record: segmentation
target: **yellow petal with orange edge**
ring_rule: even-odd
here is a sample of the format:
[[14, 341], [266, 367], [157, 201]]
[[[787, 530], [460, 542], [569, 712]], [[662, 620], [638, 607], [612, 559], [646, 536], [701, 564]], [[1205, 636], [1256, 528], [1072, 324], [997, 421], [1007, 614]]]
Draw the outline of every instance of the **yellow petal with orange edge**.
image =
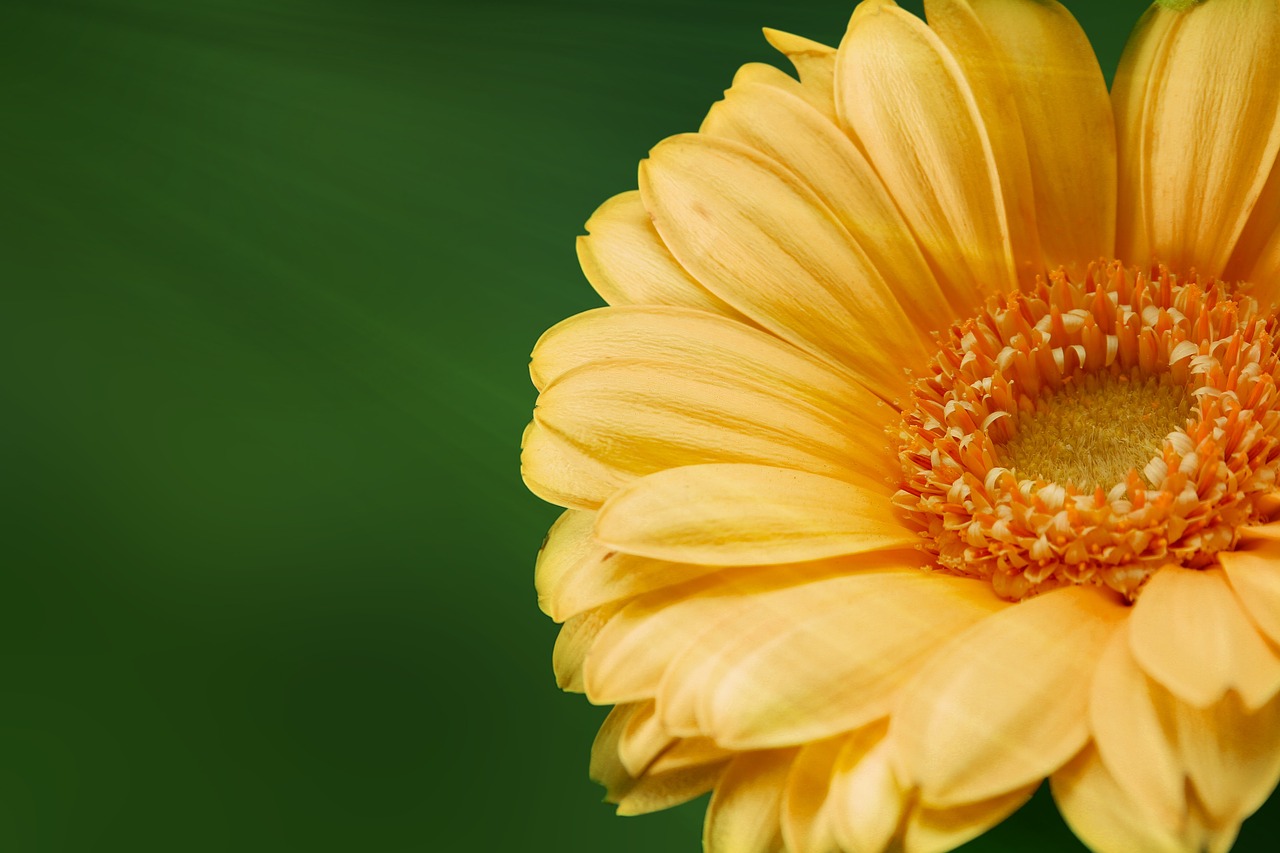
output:
[[1095, 749], [1090, 745], [1068, 764], [1051, 777], [1052, 792], [1063, 817], [1076, 835], [1096, 853], [1198, 853], [1199, 848], [1173, 828], [1147, 812], [1120, 787], [1099, 758]]
[[764, 28], [764, 35], [771, 45], [786, 56], [799, 75], [806, 100], [830, 119], [835, 120], [836, 116], [834, 101], [834, 78], [837, 49], [806, 38], [770, 28]]
[[1141, 266], [1151, 261], [1151, 237], [1148, 231], [1150, 212], [1148, 159], [1150, 142], [1148, 117], [1152, 110], [1152, 98], [1165, 72], [1168, 61], [1168, 46], [1180, 21], [1178, 14], [1153, 3], [1139, 21], [1128, 40], [1115, 75], [1111, 91], [1117, 145], [1117, 194], [1116, 247], [1117, 257]]
[[1039, 782], [988, 800], [946, 808], [932, 808], [922, 803], [909, 811], [904, 824], [902, 849], [904, 853], [945, 853], [978, 836], [1005, 819], [1028, 801], [1038, 786]]
[[1184, 770], [1176, 748], [1175, 711], [1171, 697], [1142, 672], [1129, 649], [1129, 627], [1127, 623], [1117, 630], [1099, 659], [1090, 694], [1089, 723], [1100, 757], [1117, 783], [1148, 812], [1158, 816], [1164, 825], [1175, 826], [1187, 809]]
[[916, 329], [889, 286], [832, 211], [791, 171], [745, 145], [710, 136], [688, 134], [669, 138], [655, 147], [640, 169], [640, 188], [658, 229], [676, 257], [714, 293], [771, 332], [842, 367], [885, 400], [902, 395], [908, 384], [902, 367], [926, 365], [932, 346]]
[[1200, 708], [1220, 700], [1229, 689], [1238, 690], [1248, 708], [1259, 708], [1280, 690], [1280, 660], [1250, 621], [1220, 569], [1196, 570], [1166, 565], [1151, 578], [1134, 607], [1129, 640], [1134, 657], [1145, 672], [1179, 698]]
[[585, 225], [589, 234], [577, 238], [577, 251], [580, 264], [588, 280], [605, 301], [613, 305], [645, 304], [682, 306], [713, 312], [740, 319], [741, 315], [705, 289], [675, 260], [655, 229], [638, 192], [633, 190], [614, 196], [599, 207]]
[[1027, 147], [1012, 79], [1017, 70], [1009, 67], [1006, 59], [967, 0], [925, 0], [925, 10], [930, 29], [939, 37], [963, 72], [964, 82], [978, 109], [997, 170], [1018, 280], [1025, 286], [1033, 285], [1036, 276], [1045, 272], [1040, 246], [1036, 217], [1036, 207]]
[[954, 638], [905, 687], [890, 727], [901, 777], [919, 785], [922, 801], [932, 807], [954, 806], [997, 797], [1031, 784], [1057, 769], [1085, 744], [1088, 738], [1086, 715], [1089, 688], [1096, 660], [1126, 609], [1101, 590], [1079, 586], [1057, 589], [995, 613]]
[[585, 692], [585, 687], [583, 667], [587, 655], [601, 630], [622, 608], [616, 604], [610, 604], [581, 613], [566, 621], [559, 631], [553, 650], [553, 669], [557, 682], [561, 689], [572, 692]]
[[735, 758], [717, 785], [708, 808], [704, 826], [703, 845], [705, 853], [785, 853], [780, 826], [780, 813], [783, 791], [796, 751], [792, 749], [745, 753]]
[[1090, 260], [1114, 255], [1116, 216], [1116, 148], [1114, 119], [1106, 83], [1089, 40], [1070, 12], [1056, 0], [968, 0], [996, 48], [994, 59], [1004, 67], [1015, 100], [1030, 167], [1040, 245], [1046, 263], [1051, 269], [1061, 265], [1079, 277]]
[[745, 749], [788, 745], [826, 737], [870, 722], [888, 713], [897, 691], [938, 647], [968, 626], [1007, 606], [981, 581], [930, 574], [914, 569], [898, 573], [866, 573], [827, 581], [827, 602], [811, 605], [776, 600], [763, 609], [758, 625], [777, 623], [772, 631], [744, 625], [719, 662], [723, 676], [708, 680], [701, 697], [705, 730], [728, 748]]
[[596, 535], [601, 542], [620, 551], [659, 559], [713, 565], [756, 565], [790, 563], [893, 548], [910, 547], [918, 542], [918, 534], [906, 528], [893, 512], [892, 504], [873, 482], [852, 479], [838, 480], [802, 471], [750, 464], [706, 464], [665, 470], [638, 480], [613, 495], [597, 516]]
[[828, 800], [833, 769], [845, 742], [846, 737], [837, 737], [803, 746], [794, 761], [787, 779], [781, 810], [781, 829], [788, 853], [840, 853], [833, 827], [833, 809]]
[[1254, 622], [1272, 642], [1280, 644], [1280, 540], [1273, 535], [1245, 528], [1236, 550], [1219, 552], [1218, 559], [1236, 596]]
[[950, 306], [899, 211], [872, 167], [839, 127], [795, 94], [744, 78], [741, 72], [722, 101], [713, 106], [699, 132], [744, 143], [790, 169], [833, 211], [885, 280], [892, 283], [897, 297], [924, 333], [946, 329], [957, 320], [959, 308]]
[[1158, 48], [1165, 55], [1156, 61], [1139, 132], [1145, 140], [1145, 150], [1140, 153], [1151, 252], [1183, 275], [1193, 268], [1206, 275], [1221, 275], [1275, 162], [1280, 143], [1280, 0], [1213, 0], [1177, 13], [1167, 37]]
[[595, 513], [569, 509], [552, 527], [538, 557], [535, 569], [535, 581], [541, 609], [557, 621], [563, 621], [585, 611], [608, 603], [619, 602], [655, 590], [677, 585], [693, 579], [718, 572], [724, 568], [655, 560], [619, 553], [594, 541]]
[[855, 11], [839, 50], [836, 75], [836, 104], [842, 123], [860, 144], [899, 207], [946, 289], [972, 310], [981, 302], [981, 294], [1008, 291], [1018, 284], [999, 176], [979, 109], [959, 67], [939, 38], [914, 16], [882, 0], [865, 0]]
[[833, 766], [829, 793], [831, 824], [834, 837], [845, 851], [878, 851], [886, 849], [898, 831], [910, 792], [900, 785], [893, 770], [889, 746], [884, 737], [887, 727], [886, 721], [853, 733], [847, 738]]

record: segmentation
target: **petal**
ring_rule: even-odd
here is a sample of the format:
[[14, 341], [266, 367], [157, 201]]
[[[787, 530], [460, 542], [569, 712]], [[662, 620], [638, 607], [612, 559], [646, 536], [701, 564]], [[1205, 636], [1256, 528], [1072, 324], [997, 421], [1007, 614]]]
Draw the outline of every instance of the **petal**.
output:
[[[876, 469], [852, 460], [875, 456], [880, 459], [879, 473], [894, 457], [884, 433], [872, 433], [856, 420], [846, 419], [839, 411], [816, 406], [789, 385], [773, 381], [770, 370], [745, 358], [731, 364], [727, 358], [695, 369], [686, 364], [666, 361], [595, 361], [560, 377], [539, 395], [533, 430], [527, 434], [522, 459], [526, 482], [541, 496], [564, 499], [565, 504], [579, 509], [595, 509], [625, 483], [664, 469], [708, 463], [748, 463], [774, 466], [866, 481], [849, 468]], [[890, 488], [881, 474], [874, 481], [874, 489], [887, 498]]]
[[838, 848], [833, 829], [832, 809], [828, 807], [828, 795], [833, 769], [846, 738], [839, 737], [810, 744], [801, 749], [788, 776], [782, 807], [782, 833], [788, 853], [836, 853]]
[[713, 292], [765, 328], [804, 349], [838, 363], [883, 399], [892, 399], [904, 392], [907, 380], [902, 366], [924, 366], [930, 350], [887, 284], [832, 211], [790, 171], [744, 145], [705, 135], [682, 135], [661, 142], [641, 165], [640, 190], [659, 230], [677, 258]]
[[1224, 699], [1209, 708], [1201, 710], [1175, 702], [1178, 752], [1199, 800], [1214, 824], [1236, 826], [1265, 802], [1280, 778], [1280, 700], [1274, 699], [1255, 712], [1246, 711], [1236, 694], [1228, 694]]
[[847, 739], [833, 766], [829, 795], [832, 832], [843, 849], [853, 851], [877, 851], [885, 849], [898, 831], [910, 792], [900, 785], [893, 770], [889, 746], [884, 737], [886, 726], [883, 722], [854, 733]]
[[703, 841], [705, 853], [784, 853], [780, 824], [780, 812], [784, 788], [796, 751], [788, 749], [747, 753], [735, 758], [718, 784], [707, 811]]
[[713, 107], [699, 132], [744, 143], [791, 170], [813, 190], [837, 217], [885, 280], [893, 284], [898, 300], [915, 316], [922, 332], [946, 329], [959, 318], [958, 308], [951, 307], [901, 216], [875, 171], [842, 130], [796, 95], [773, 86], [742, 79], [741, 73], [722, 101]]
[[1063, 817], [1076, 835], [1096, 853], [1194, 853], [1198, 848], [1181, 840], [1177, 834], [1155, 817], [1145, 812], [1139, 803], [1130, 799], [1107, 770], [1094, 748], [1090, 747], [1051, 777], [1053, 795]]
[[1187, 808], [1184, 772], [1176, 749], [1173, 702], [1167, 693], [1149, 680], [1138, 666], [1129, 649], [1129, 625], [1127, 621], [1115, 633], [1099, 659], [1090, 695], [1089, 722], [1099, 755], [1113, 779], [1150, 814], [1158, 816], [1163, 826], [1178, 826]]
[[[830, 591], [827, 605], [802, 607], [793, 613], [778, 607], [739, 634], [718, 662], [725, 676], [709, 679], [703, 691], [707, 731], [724, 747], [742, 749], [789, 745], [822, 738], [866, 724], [887, 713], [897, 690], [939, 646], [971, 624], [1008, 605], [994, 596], [988, 583], [909, 570], [901, 573], [865, 573], [825, 582]], [[778, 623], [773, 631], [765, 628], [776, 616]]]
[[1269, 177], [1235, 248], [1227, 272], [1230, 279], [1250, 281], [1254, 286], [1249, 293], [1260, 301], [1264, 309], [1280, 304], [1280, 159]]
[[722, 760], [714, 764], [698, 765], [646, 776], [640, 779], [618, 799], [617, 815], [627, 816], [651, 813], [679, 805], [711, 791], [727, 766], [727, 761]]
[[1195, 570], [1167, 565], [1151, 578], [1134, 608], [1130, 636], [1132, 653], [1144, 671], [1181, 699], [1200, 708], [1220, 700], [1228, 690], [1237, 689], [1248, 708], [1257, 709], [1280, 690], [1280, 660], [1259, 635], [1230, 588], [1221, 569]]
[[769, 43], [788, 58], [799, 76], [806, 99], [813, 106], [833, 121], [836, 117], [833, 92], [836, 57], [836, 49], [809, 39], [774, 29], [764, 28], [764, 34]]
[[799, 471], [749, 464], [708, 464], [661, 471], [637, 481], [616, 493], [602, 509], [597, 519], [596, 536], [602, 543], [624, 552], [661, 559], [712, 565], [756, 565], [797, 562], [884, 549], [914, 546], [919, 538], [896, 518], [891, 503], [875, 483], [843, 481]]
[[643, 304], [685, 306], [738, 318], [742, 317], [696, 281], [672, 256], [655, 229], [638, 191], [629, 191], [613, 197], [600, 206], [586, 223], [587, 235], [578, 237], [577, 247], [579, 262], [588, 280], [605, 301], [613, 305]]
[[537, 559], [535, 576], [540, 608], [557, 621], [563, 621], [587, 610], [681, 583], [719, 571], [723, 568], [661, 561], [619, 553], [596, 542], [594, 538], [595, 513], [569, 510], [552, 527]]
[[1051, 268], [1063, 265], [1074, 274], [1083, 274], [1089, 260], [1114, 255], [1116, 204], [1116, 149], [1114, 120], [1106, 84], [1089, 40], [1069, 11], [1055, 0], [968, 0], [997, 49], [997, 60], [1005, 66], [1020, 120], [1034, 187], [1035, 219], [1046, 264]]
[[1028, 801], [1038, 786], [1039, 782], [991, 799], [949, 808], [933, 808], [921, 803], [909, 813], [904, 827], [903, 840], [903, 853], [945, 853], [976, 837], [1004, 820]]
[[1002, 203], [1007, 216], [1010, 241], [1019, 280], [1025, 285], [1033, 284], [1036, 276], [1044, 272], [1035, 217], [1036, 210], [1027, 147], [1008, 69], [1002, 55], [967, 0], [926, 0], [925, 9], [931, 31], [937, 35], [963, 72], [964, 81], [978, 108], [1000, 182]]
[[1216, 0], [1194, 5], [1185, 11], [1160, 13], [1176, 16], [1166, 33], [1158, 25], [1140, 29], [1135, 37], [1144, 41], [1156, 37], [1156, 46], [1133, 45], [1128, 49], [1142, 55], [1149, 50], [1156, 54], [1140, 124], [1141, 148], [1126, 166], [1143, 170], [1137, 184], [1144, 190], [1150, 250], [1183, 275], [1193, 268], [1208, 275], [1221, 275], [1269, 174], [1280, 146], [1280, 4], [1275, 0]]
[[1247, 528], [1236, 550], [1219, 552], [1218, 559], [1236, 596], [1254, 622], [1272, 642], [1280, 644], [1280, 541], [1269, 535], [1255, 533]]
[[1180, 20], [1178, 16], [1154, 2], [1139, 21], [1129, 38], [1117, 69], [1111, 91], [1117, 146], [1117, 194], [1116, 247], [1117, 257], [1142, 266], [1150, 259], [1152, 250], [1148, 231], [1149, 209], [1147, 160], [1149, 153], [1148, 119], [1152, 97], [1163, 74], [1168, 60], [1168, 45]]
[[899, 708], [893, 715], [892, 733], [902, 776], [919, 784], [922, 801], [933, 807], [958, 805], [996, 797], [1021, 788], [1053, 772], [1082, 747], [1089, 737], [1085, 720], [1089, 687], [1096, 659], [1125, 609], [1100, 590], [1078, 586], [1056, 590], [1002, 610], [978, 623], [942, 649], [904, 690]]
[[564, 690], [574, 692], [585, 692], [584, 679], [584, 665], [586, 657], [600, 631], [622, 609], [616, 605], [606, 605], [575, 616], [565, 622], [558, 635], [553, 650], [553, 669], [558, 685]]
[[1000, 182], [979, 110], [960, 68], [935, 34], [914, 16], [880, 0], [865, 0], [854, 13], [839, 51], [836, 76], [836, 105], [842, 121], [862, 147], [900, 209], [945, 288], [969, 309], [978, 306], [979, 295], [1014, 289], [1017, 280]]

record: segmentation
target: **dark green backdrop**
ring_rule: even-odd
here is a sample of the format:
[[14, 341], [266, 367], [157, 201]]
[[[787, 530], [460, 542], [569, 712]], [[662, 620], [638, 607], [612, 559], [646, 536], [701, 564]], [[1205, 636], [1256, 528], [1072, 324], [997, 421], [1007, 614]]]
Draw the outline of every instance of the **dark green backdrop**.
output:
[[[504, 3], [391, 0], [8, 0], [0, 5], [0, 272], [4, 285], [0, 425], [5, 503], [0, 631], [0, 849], [8, 851], [696, 851], [703, 802], [649, 818], [616, 819], [586, 775], [587, 751], [602, 711], [554, 688], [549, 661], [555, 627], [538, 612], [532, 587], [533, 554], [556, 511], [523, 492], [518, 473], [518, 439], [534, 402], [525, 367], [532, 342], [553, 321], [598, 304], [576, 267], [572, 240], [597, 202], [634, 184], [635, 164], [663, 135], [693, 129], [741, 62], [771, 58], [758, 29], [767, 24], [835, 42], [852, 5], [744, 0]], [[972, 850], [1079, 850], [1043, 796]], [[1140, 7], [1134, 0], [1072, 4], [1111, 70]], [[1240, 850], [1264, 850], [1280, 813], [1274, 804], [1244, 832]]]

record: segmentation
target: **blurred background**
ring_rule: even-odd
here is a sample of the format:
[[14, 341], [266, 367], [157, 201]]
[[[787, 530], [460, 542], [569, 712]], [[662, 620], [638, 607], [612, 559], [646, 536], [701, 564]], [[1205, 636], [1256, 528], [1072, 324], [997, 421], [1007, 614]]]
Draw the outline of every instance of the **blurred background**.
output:
[[[518, 474], [518, 441], [534, 402], [526, 355], [543, 328], [599, 303], [577, 269], [572, 242], [599, 201], [634, 185], [636, 163], [662, 136], [694, 129], [742, 62], [774, 59], [758, 30], [765, 24], [837, 43], [852, 3], [737, 0], [498, 3], [488, 0], [8, 0], [0, 5], [0, 324], [0, 465], [5, 505], [0, 640], [0, 848], [9, 851], [697, 851], [704, 800], [647, 818], [616, 818], [586, 774], [589, 745], [604, 711], [555, 688], [549, 661], [556, 627], [538, 611], [532, 584], [533, 555], [557, 511], [524, 491]], [[1080, 851], [1044, 795], [967, 851]], [[1094, 40], [1109, 76], [1142, 5], [1138, 0], [1068, 1]], [[1280, 810], [1275, 801], [1246, 826], [1237, 850], [1271, 850]]]

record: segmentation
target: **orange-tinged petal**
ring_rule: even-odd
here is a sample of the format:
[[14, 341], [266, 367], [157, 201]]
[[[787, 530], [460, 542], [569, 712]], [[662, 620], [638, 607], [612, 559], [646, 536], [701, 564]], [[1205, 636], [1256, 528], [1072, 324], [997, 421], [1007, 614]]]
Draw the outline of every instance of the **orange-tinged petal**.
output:
[[1246, 529], [1236, 550], [1219, 553], [1218, 559], [1237, 598], [1258, 627], [1276, 644], [1280, 644], [1280, 540], [1271, 535]]
[[1129, 627], [1127, 623], [1117, 630], [1099, 659], [1090, 693], [1089, 724], [1101, 759], [1116, 782], [1149, 813], [1159, 816], [1164, 825], [1177, 826], [1186, 810], [1184, 770], [1177, 752], [1173, 702], [1164, 690], [1151, 682], [1138, 666], [1129, 649]]
[[1095, 749], [1091, 746], [1051, 777], [1053, 795], [1063, 817], [1076, 835], [1096, 853], [1196, 853], [1200, 848], [1182, 838], [1178, 832], [1147, 812], [1120, 787], [1099, 758]]
[[903, 832], [903, 853], [945, 853], [974, 838], [1001, 822], [1027, 802], [1038, 786], [1039, 782], [988, 800], [946, 808], [932, 808], [925, 804], [920, 804], [908, 813]]
[[1274, 699], [1253, 713], [1246, 710], [1235, 693], [1229, 693], [1223, 700], [1206, 709], [1197, 709], [1183, 703], [1175, 703], [1178, 753], [1197, 796], [1213, 823], [1219, 826], [1236, 825], [1264, 803], [1280, 778], [1280, 699]]
[[776, 87], [742, 79], [741, 73], [722, 101], [711, 109], [699, 132], [744, 143], [789, 168], [807, 184], [837, 216], [885, 280], [891, 283], [899, 302], [912, 314], [923, 332], [947, 329], [958, 317], [959, 308], [950, 306], [897, 208], [873, 168], [840, 128], [797, 96]]
[[786, 56], [792, 64], [800, 78], [805, 96], [809, 103], [832, 120], [836, 119], [833, 90], [836, 59], [836, 49], [806, 38], [770, 28], [764, 28], [764, 35], [771, 45]]
[[[937, 647], [968, 626], [1009, 604], [998, 600], [985, 582], [909, 570], [899, 573], [866, 573], [824, 582], [830, 591], [827, 603], [796, 608], [796, 612], [772, 608], [753, 626], [745, 625], [718, 663], [723, 675], [705, 686], [702, 692], [706, 731], [724, 746], [739, 749], [789, 745], [826, 737], [867, 723], [888, 713], [897, 689], [924, 663]], [[777, 616], [775, 630], [763, 630]]]
[[798, 177], [781, 165], [742, 144], [715, 137], [689, 134], [670, 138], [656, 146], [640, 169], [640, 189], [657, 227], [674, 253], [711, 291], [771, 332], [844, 368], [884, 399], [894, 399], [907, 388], [903, 366], [923, 366], [928, 360], [927, 338], [919, 334], [887, 283], [835, 215]]
[[601, 542], [620, 551], [659, 559], [714, 565], [755, 565], [796, 562], [914, 545], [919, 537], [896, 518], [891, 504], [874, 483], [839, 480], [801, 471], [749, 464], [707, 464], [664, 470], [637, 481], [616, 493], [600, 511], [595, 532]]
[[1135, 658], [1145, 672], [1184, 701], [1201, 708], [1220, 700], [1229, 689], [1238, 690], [1248, 708], [1259, 708], [1280, 690], [1280, 660], [1258, 633], [1229, 587], [1225, 576], [1220, 569], [1195, 570], [1166, 565], [1152, 577], [1134, 607], [1129, 642]]
[[613, 305], [643, 304], [684, 306], [741, 318], [739, 314], [704, 288], [675, 260], [655, 229], [638, 192], [633, 190], [614, 196], [599, 207], [585, 225], [589, 234], [578, 237], [577, 247], [579, 262], [588, 280], [605, 301]]
[[958, 65], [935, 34], [913, 15], [879, 0], [865, 0], [854, 13], [839, 51], [836, 76], [836, 103], [842, 122], [860, 144], [892, 195], [940, 279], [959, 304], [972, 308], [980, 303], [982, 295], [1014, 289], [1017, 279], [999, 178], [979, 109]]
[[1179, 16], [1156, 3], [1151, 5], [1133, 30], [1120, 61], [1111, 90], [1117, 146], [1117, 188], [1116, 251], [1119, 258], [1140, 265], [1150, 260], [1152, 249], [1147, 223], [1150, 215], [1148, 162], [1150, 145], [1149, 118], [1152, 97], [1168, 63], [1168, 45], [1180, 20]]
[[977, 106], [997, 170], [1017, 274], [1024, 286], [1033, 285], [1036, 276], [1044, 273], [1035, 214], [1036, 210], [1027, 146], [1011, 79], [1016, 70], [1008, 68], [1004, 57], [967, 0], [925, 0], [925, 10], [930, 29], [939, 37], [963, 72], [965, 83]]
[[1114, 255], [1116, 208], [1116, 149], [1114, 120], [1106, 83], [1088, 38], [1068, 10], [1056, 0], [968, 0], [997, 49], [996, 58], [1006, 69], [1026, 145], [1034, 191], [1035, 219], [1045, 263], [1052, 269], [1064, 264], [1073, 275], [1082, 275], [1089, 260]]
[[1274, 166], [1233, 253], [1227, 272], [1228, 278], [1251, 282], [1253, 286], [1249, 292], [1262, 303], [1263, 308], [1273, 307], [1280, 303], [1280, 159]]
[[1057, 769], [1085, 744], [1088, 738], [1086, 719], [1089, 685], [1097, 657], [1126, 609], [1097, 589], [1075, 586], [1052, 591], [1001, 611], [981, 621], [943, 647], [905, 689], [892, 720], [892, 736], [902, 776], [919, 784], [922, 801], [933, 807], [953, 806], [998, 797], [1037, 781]]
[[1163, 11], [1156, 14], [1176, 17], [1167, 30], [1157, 25], [1141, 28], [1134, 37], [1157, 44], [1131, 44], [1129, 49], [1139, 55], [1156, 54], [1150, 66], [1152, 73], [1137, 131], [1140, 146], [1121, 166], [1143, 170], [1137, 182], [1144, 195], [1149, 250], [1182, 274], [1193, 268], [1205, 275], [1222, 274], [1274, 163], [1280, 143], [1280, 3], [1275, 0], [1213, 0], [1179, 12]]
[[706, 853], [785, 853], [780, 824], [782, 798], [786, 780], [796, 753], [793, 749], [746, 753], [734, 759], [718, 784], [709, 805], [704, 826], [703, 846]]

